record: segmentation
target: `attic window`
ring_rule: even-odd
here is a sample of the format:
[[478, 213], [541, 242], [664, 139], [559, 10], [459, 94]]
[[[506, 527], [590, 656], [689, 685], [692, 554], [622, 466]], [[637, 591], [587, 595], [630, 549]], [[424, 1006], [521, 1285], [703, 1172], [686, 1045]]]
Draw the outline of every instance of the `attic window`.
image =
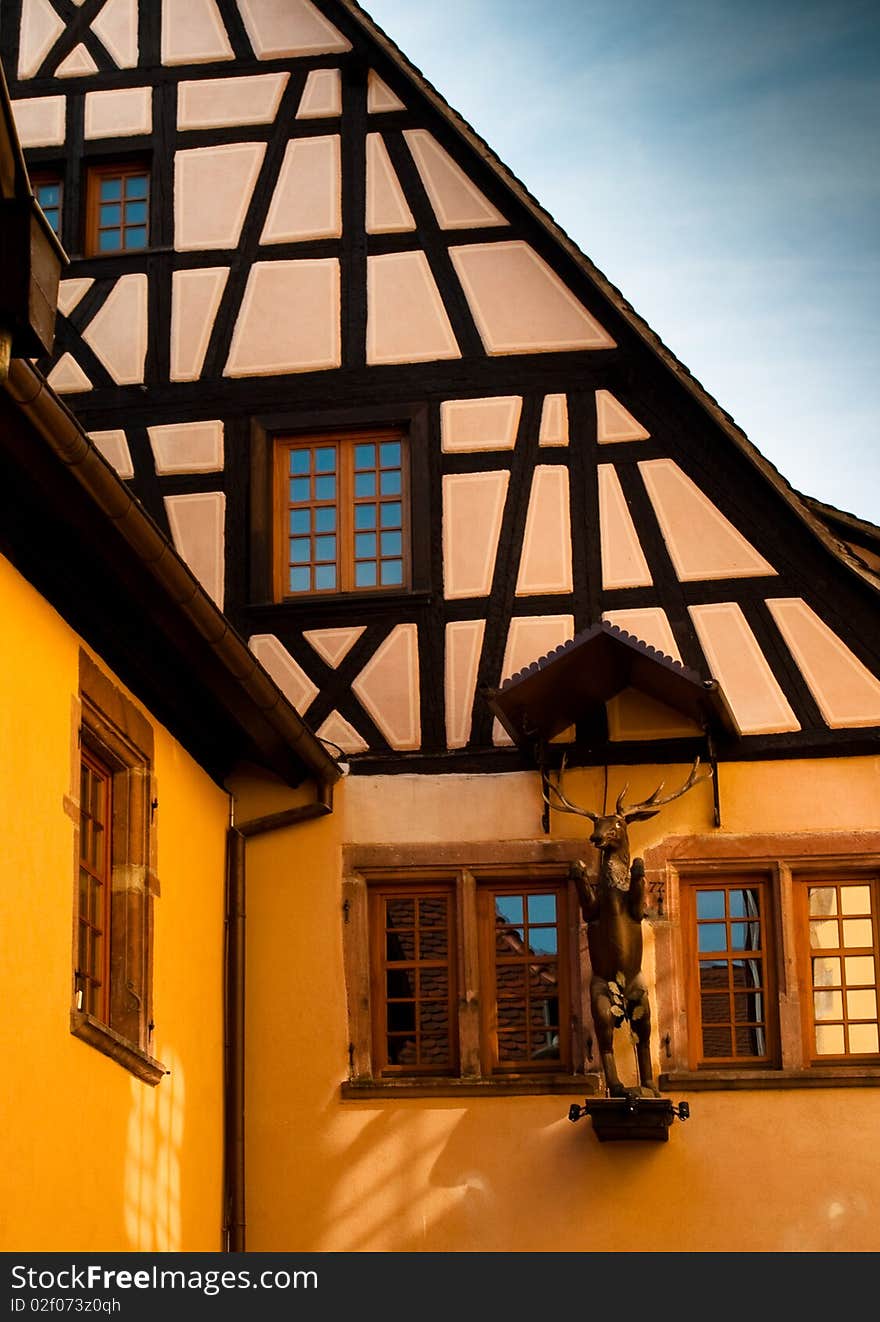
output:
[[276, 447], [275, 482], [275, 594], [277, 600], [304, 595], [408, 588], [410, 580], [407, 449], [399, 431], [372, 431], [350, 434], [278, 439]]
[[87, 255], [110, 255], [121, 252], [144, 250], [148, 245], [148, 228], [150, 181], [149, 172], [143, 162], [121, 164], [117, 162], [90, 167], [87, 179], [87, 218], [86, 249]]

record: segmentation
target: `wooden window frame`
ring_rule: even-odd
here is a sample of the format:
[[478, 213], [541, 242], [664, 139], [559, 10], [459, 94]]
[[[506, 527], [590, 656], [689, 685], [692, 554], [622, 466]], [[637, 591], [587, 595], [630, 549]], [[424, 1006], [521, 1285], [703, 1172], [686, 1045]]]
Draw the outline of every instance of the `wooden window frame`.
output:
[[[103, 161], [89, 165], [86, 172], [85, 238], [84, 256], [109, 258], [146, 252], [149, 248], [151, 229], [152, 182], [150, 166], [144, 159]], [[118, 177], [123, 180], [144, 175], [147, 181], [147, 191], [145, 200], [146, 208], [146, 243], [141, 247], [127, 247], [123, 241], [119, 248], [101, 249], [99, 245], [100, 233], [100, 185], [104, 179]], [[135, 228], [135, 226], [126, 226], [123, 218], [120, 227], [122, 241], [124, 240], [126, 228]]]
[[[411, 483], [407, 437], [403, 429], [379, 427], [354, 431], [339, 429], [303, 435], [279, 435], [275, 437], [273, 475], [273, 597], [278, 603], [348, 595], [365, 596], [409, 592], [412, 581], [411, 535]], [[359, 500], [355, 490], [355, 448], [359, 445], [374, 443], [378, 446], [388, 442], [400, 443], [401, 451], [401, 492], [396, 498], [401, 506], [401, 527], [387, 530], [401, 533], [402, 578], [400, 583], [364, 585], [356, 584], [356, 533], [354, 512]], [[289, 588], [290, 503], [288, 489], [290, 453], [311, 450], [336, 447], [338, 459], [336, 470], [336, 494], [334, 500], [302, 502], [301, 508], [335, 507], [336, 525], [333, 534], [336, 540], [336, 585], [330, 589], [316, 587], [295, 591]], [[382, 531], [378, 520], [374, 534], [380, 539]], [[374, 502], [381, 503], [378, 493]]]
[[[74, 895], [74, 930], [71, 1033], [117, 1061], [143, 1081], [155, 1086], [167, 1071], [150, 1052], [152, 1033], [153, 900], [159, 890], [155, 867], [157, 841], [154, 817], [153, 728], [133, 702], [118, 689], [86, 653], [80, 653], [80, 687], [71, 809], [75, 824], [76, 877]], [[106, 910], [110, 928], [105, 943], [105, 989], [99, 1008], [84, 1008], [83, 981], [79, 967], [80, 889], [80, 767], [85, 759], [100, 767], [108, 776], [110, 806], [107, 846], [109, 893]]]
[[[833, 878], [837, 883], [871, 881], [880, 888], [880, 831], [779, 834], [775, 835], [670, 837], [645, 853], [646, 874], [652, 893], [659, 898], [659, 916], [652, 920], [655, 942], [655, 978], [654, 1019], [661, 1051], [660, 1089], [707, 1090], [880, 1086], [880, 1057], [820, 1058], [811, 1051], [808, 998], [812, 993], [805, 970], [809, 954], [799, 907], [801, 886], [817, 878]], [[693, 992], [688, 975], [690, 969], [685, 900], [686, 886], [695, 879], [719, 877], [730, 881], [758, 874], [765, 879], [772, 902], [773, 936], [770, 948], [776, 987], [775, 1014], [779, 1045], [774, 1063], [738, 1065], [697, 1064], [690, 1039], [693, 1014], [688, 1005]]]
[[[416, 846], [409, 863], [386, 866], [374, 861], [387, 850], [380, 846], [368, 850], [368, 857], [345, 863], [343, 940], [350, 1029], [349, 1078], [342, 1086], [343, 1097], [383, 1096], [395, 1092], [410, 1096], [506, 1093], [533, 1094], [582, 1092], [600, 1094], [600, 1075], [586, 1065], [584, 1022], [586, 1004], [578, 923], [567, 921], [579, 909], [567, 859], [546, 862], [546, 851], [537, 851], [542, 862], [533, 862], [534, 851], [518, 849], [518, 858], [504, 846], [491, 850], [462, 847], [460, 860], [439, 869], [424, 861], [430, 852]], [[455, 913], [454, 1004], [457, 1051], [448, 1070], [387, 1067], [381, 1044], [383, 1004], [381, 994], [382, 964], [374, 896], [415, 893], [421, 888], [442, 887], [453, 898]], [[490, 895], [503, 891], [558, 894], [557, 924], [561, 938], [558, 951], [560, 1059], [506, 1064], [498, 1061], [494, 1027], [492, 935], [486, 928], [486, 912], [495, 912]], [[506, 852], [512, 853], [509, 862], [495, 861]], [[387, 854], [399, 857], [399, 852], [388, 846]]]

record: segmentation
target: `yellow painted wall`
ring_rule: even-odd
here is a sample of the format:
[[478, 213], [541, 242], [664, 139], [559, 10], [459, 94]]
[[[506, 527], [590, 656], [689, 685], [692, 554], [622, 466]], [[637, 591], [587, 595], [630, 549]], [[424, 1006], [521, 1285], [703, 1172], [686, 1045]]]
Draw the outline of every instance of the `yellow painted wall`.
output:
[[80, 639], [15, 570], [0, 557], [0, 817], [0, 936], [5, 995], [0, 1034], [5, 1083], [0, 1093], [0, 1249], [39, 1251], [215, 1250], [222, 1244], [222, 1143], [224, 864], [228, 799], [159, 723], [152, 721], [155, 736], [159, 897], [154, 903], [154, 1053], [172, 1072], [153, 1089], [70, 1032], [74, 882], [74, 823], [62, 805], [69, 791]]
[[[673, 1093], [691, 1104], [691, 1119], [673, 1122], [668, 1143], [598, 1143], [589, 1120], [568, 1122], [568, 1106], [584, 1095], [342, 1101], [339, 1088], [348, 1071], [339, 854], [341, 844], [542, 840], [538, 779], [528, 773], [503, 777], [350, 777], [337, 787], [335, 816], [248, 844], [248, 1249], [290, 1251], [878, 1251], [880, 1228], [872, 1211], [880, 1198], [880, 1169], [870, 1157], [880, 1125], [880, 1087]], [[721, 767], [724, 831], [880, 830], [880, 758]], [[703, 785], [633, 832], [634, 847], [645, 850], [668, 835], [712, 832], [712, 788]], [[645, 797], [666, 776], [669, 790], [681, 783], [688, 767], [610, 769], [608, 806], [629, 777], [632, 797]], [[602, 807], [603, 771], [570, 772], [566, 791], [583, 806]], [[553, 814], [554, 836], [584, 837], [588, 822]], [[646, 970], [654, 968], [649, 935]]]

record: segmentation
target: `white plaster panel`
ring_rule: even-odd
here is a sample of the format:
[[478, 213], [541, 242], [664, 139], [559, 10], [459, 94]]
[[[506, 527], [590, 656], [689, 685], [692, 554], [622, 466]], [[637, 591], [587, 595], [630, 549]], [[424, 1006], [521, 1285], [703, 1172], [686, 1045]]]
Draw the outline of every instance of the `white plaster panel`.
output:
[[66, 118], [66, 98], [62, 96], [51, 96], [12, 101], [12, 108], [17, 134], [23, 148], [60, 145], [65, 142]]
[[172, 305], [170, 331], [170, 379], [176, 381], [199, 380], [216, 316], [229, 273], [229, 267], [216, 267], [175, 271], [172, 275]]
[[381, 233], [404, 232], [415, 229], [415, 222], [381, 135], [377, 132], [366, 136], [366, 227], [368, 233]]
[[352, 684], [352, 690], [392, 748], [403, 750], [418, 748], [421, 740], [418, 643], [418, 630], [415, 624], [397, 625], [380, 646]]
[[92, 382], [70, 353], [65, 353], [54, 366], [47, 377], [48, 384], [59, 394], [78, 393], [92, 390]]
[[320, 691], [276, 636], [271, 634], [252, 635], [247, 645], [290, 703], [300, 714], [304, 713]]
[[308, 75], [296, 116], [299, 119], [327, 118], [338, 117], [342, 112], [342, 92], [340, 71], [335, 68], [312, 70]]
[[639, 467], [677, 574], [681, 581], [707, 580], [772, 575], [777, 572], [772, 567], [683, 471], [670, 458], [640, 462]]
[[60, 281], [57, 302], [58, 310], [65, 316], [70, 314], [94, 282], [93, 277], [79, 277]]
[[260, 242], [268, 244], [337, 237], [342, 233], [341, 206], [341, 166], [340, 139], [337, 134], [324, 137], [311, 137], [290, 140], [287, 145]]
[[649, 439], [650, 434], [608, 390], [596, 390], [597, 425], [597, 439], [600, 444]]
[[563, 446], [569, 445], [569, 422], [566, 394], [547, 395], [543, 403], [539, 437], [540, 447]]
[[[501, 682], [511, 677], [568, 641], [574, 636], [574, 618], [570, 615], [515, 617], [511, 619], [502, 667]], [[493, 724], [493, 742], [497, 745], [510, 745], [512, 741], [497, 718]]]
[[487, 352], [493, 355], [587, 349], [613, 348], [615, 343], [543, 259], [525, 241], [514, 240], [507, 242], [450, 247], [450, 254]]
[[225, 495], [221, 492], [207, 492], [164, 497], [164, 501], [175, 548], [212, 599], [222, 610], [224, 597], [225, 533]]
[[[201, 63], [234, 59], [234, 54], [215, 0], [162, 0], [162, 24], [161, 57], [163, 64], [170, 65]], [[154, 4], [156, 0], [147, 0]]]
[[463, 170], [428, 131], [420, 129], [404, 130], [404, 136], [430, 200], [441, 229], [494, 227], [507, 224], [506, 220], [488, 200]]
[[347, 720], [335, 709], [325, 720], [316, 732], [317, 737], [337, 746], [345, 753], [354, 754], [368, 751], [369, 745]]
[[289, 73], [281, 72], [253, 76], [220, 78], [181, 82], [178, 86], [177, 107], [177, 128], [183, 130], [271, 123], [275, 119], [280, 101], [289, 78]]
[[111, 89], [89, 92], [85, 95], [84, 134], [86, 139], [132, 136], [150, 133], [152, 128], [152, 89], [146, 86], [124, 89]]
[[224, 466], [224, 426], [221, 420], [209, 420], [150, 426], [147, 430], [154, 457], [156, 473], [160, 475], [179, 473], [200, 473], [221, 471]]
[[458, 358], [460, 352], [441, 297], [426, 257], [421, 251], [368, 256], [368, 296], [367, 361], [371, 364], [413, 362]]
[[143, 383], [147, 345], [148, 321], [148, 278], [146, 274], [136, 273], [120, 277], [108, 298], [83, 333], [83, 338], [100, 359], [116, 383], [120, 385]]
[[609, 736], [612, 741], [695, 737], [703, 733], [699, 725], [667, 705], [634, 688], [627, 688], [606, 703]]
[[479, 664], [486, 624], [485, 620], [449, 622], [446, 627], [445, 638], [445, 714], [447, 746], [452, 749], [466, 746], [470, 735]]
[[228, 143], [212, 147], [183, 150], [176, 153], [174, 196], [175, 233], [174, 246], [177, 251], [233, 248], [237, 243], [266, 148], [266, 143]]
[[490, 398], [450, 400], [441, 403], [441, 445], [444, 452], [474, 452], [511, 449], [515, 446], [522, 406], [522, 396], [499, 396]]
[[612, 465], [598, 465], [598, 478], [601, 551], [604, 589], [612, 589], [651, 585], [652, 577], [646, 560], [616, 472]]
[[849, 728], [880, 725], [880, 682], [852, 652], [834, 631], [800, 598], [767, 600], [767, 605], [809, 687], [826, 723], [832, 728]]
[[238, 0], [239, 9], [256, 56], [260, 59], [342, 52], [352, 49], [350, 43], [309, 0]]
[[448, 474], [443, 477], [443, 539], [444, 595], [446, 599], [487, 596], [491, 589], [507, 490], [510, 476], [507, 470], [471, 474]]
[[97, 65], [93, 58], [84, 44], [80, 42], [57, 67], [54, 75], [59, 78], [89, 76], [97, 72]]
[[568, 593], [573, 590], [568, 469], [561, 465], [537, 465], [534, 470], [516, 589], [516, 596], [541, 594]]
[[368, 113], [384, 113], [398, 111], [406, 109], [405, 105], [400, 99], [379, 76], [372, 68], [368, 73], [367, 98], [367, 107]]
[[89, 432], [89, 437], [96, 448], [122, 479], [131, 479], [134, 475], [134, 468], [125, 431], [120, 429]]
[[91, 25], [92, 29], [100, 39], [111, 57], [121, 68], [134, 68], [138, 62], [138, 0], [107, 0], [97, 17]]
[[340, 366], [340, 272], [338, 259], [312, 259], [255, 263], [251, 268], [224, 374], [228, 376], [263, 375], [324, 369]]
[[35, 75], [58, 38], [64, 31], [64, 24], [47, 0], [23, 0], [21, 15], [18, 69], [18, 77], [24, 80]]
[[739, 605], [735, 603], [716, 603], [688, 608], [711, 673], [720, 683], [740, 734], [745, 735], [786, 732], [800, 730], [800, 725], [773, 673]]
[[602, 619], [628, 633], [674, 660], [681, 662], [681, 656], [672, 629], [665, 611], [658, 607], [621, 609], [603, 612]]
[[354, 627], [331, 628], [305, 631], [303, 636], [328, 665], [335, 668], [348, 653], [356, 641], [361, 637], [365, 630], [365, 626], [352, 626]]

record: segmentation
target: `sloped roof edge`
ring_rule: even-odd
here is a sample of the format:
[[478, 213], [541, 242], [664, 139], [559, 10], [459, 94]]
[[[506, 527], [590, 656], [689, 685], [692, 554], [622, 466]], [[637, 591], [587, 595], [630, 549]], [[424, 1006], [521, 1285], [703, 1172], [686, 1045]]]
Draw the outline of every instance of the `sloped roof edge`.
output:
[[460, 137], [484, 159], [533, 216], [566, 251], [657, 356], [767, 480], [774, 486], [813, 535], [845, 566], [876, 592], [880, 592], [880, 583], [860, 561], [850, 555], [811, 508], [808, 498], [797, 492], [772, 463], [760, 451], [739, 426], [632, 306], [621, 292], [593, 263], [478, 133], [446, 100], [397, 45], [355, 0], [338, 0], [354, 20], [420, 90]]
[[79, 424], [30, 361], [13, 358], [2, 389], [117, 532], [191, 628], [200, 636], [224, 671], [244, 695], [256, 730], [258, 722], [266, 723], [302, 764], [305, 771], [327, 786], [332, 784], [342, 775], [336, 761], [296, 711], [175, 550], [164, 534], [82, 430]]

